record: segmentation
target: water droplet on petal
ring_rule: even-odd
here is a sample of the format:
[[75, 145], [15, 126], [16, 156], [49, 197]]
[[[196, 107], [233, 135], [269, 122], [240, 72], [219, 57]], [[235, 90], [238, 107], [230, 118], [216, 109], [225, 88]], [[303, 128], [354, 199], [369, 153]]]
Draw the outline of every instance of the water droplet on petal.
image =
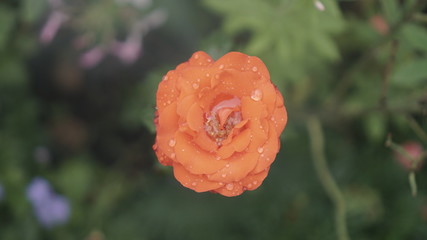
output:
[[252, 186], [252, 184], [250, 183], [246, 186], [249, 188], [253, 187]]
[[252, 66], [252, 71], [255, 72], [258, 70], [256, 66], [254, 66], [253, 68]]
[[192, 86], [194, 89], [198, 89], [199, 88], [199, 84], [195, 83], [193, 83]]
[[221, 160], [221, 158], [222, 157], [218, 156], [217, 155], [216, 160]]
[[257, 185], [258, 181], [257, 182], [256, 180], [252, 182], [254, 183], [252, 184]]
[[230, 164], [226, 164], [225, 167], [228, 167], [226, 168], [230, 167]]
[[251, 95], [251, 99], [253, 99], [255, 101], [260, 101], [262, 98], [262, 94], [261, 90], [257, 89], [253, 91]]
[[224, 173], [220, 176], [224, 178], [226, 177], [226, 174]]
[[164, 76], [163, 78], [163, 82], [164, 81], [168, 80], [168, 76]]
[[265, 150], [261, 147], [259, 147], [258, 150], [259, 153], [261, 153]]
[[234, 186], [232, 183], [230, 183], [226, 185], [226, 189], [230, 191], [233, 190]]
[[210, 74], [208, 73], [207, 72], [206, 77], [210, 77]]
[[196, 53], [194, 56], [195, 59], [198, 59], [199, 57], [198, 53], [197, 55]]
[[219, 69], [223, 69], [224, 67], [224, 65], [222, 63], [219, 67]]
[[196, 186], [197, 184], [198, 183], [194, 182], [193, 181], [192, 186]]
[[175, 139], [171, 139], [169, 142], [169, 146], [172, 147], [174, 147], [176, 144], [176, 140]]
[[173, 159], [174, 159], [176, 155], [177, 154], [173, 153], [169, 156]]

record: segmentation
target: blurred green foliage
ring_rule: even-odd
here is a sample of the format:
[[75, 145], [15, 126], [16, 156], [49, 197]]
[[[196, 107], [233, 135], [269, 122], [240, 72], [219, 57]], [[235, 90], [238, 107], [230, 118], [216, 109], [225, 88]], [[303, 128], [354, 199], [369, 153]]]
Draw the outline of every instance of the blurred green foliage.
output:
[[[325, 10], [317, 9], [313, 0], [205, 0], [201, 1], [181, 0], [138, 1], [149, 7], [137, 8], [137, 1], [90, 0], [66, 1], [76, 12], [64, 10], [69, 18], [49, 44], [39, 43], [40, 32], [55, 8], [46, 0], [0, 1], [0, 182], [5, 192], [0, 198], [0, 239], [305, 239], [335, 239], [334, 205], [324, 191], [313, 166], [309, 136], [306, 127], [307, 117], [314, 116], [320, 120], [325, 136], [325, 153], [330, 170], [344, 196], [349, 234], [352, 239], [427, 239], [427, 167], [421, 168], [416, 174], [418, 182], [418, 196], [412, 198], [407, 180], [408, 173], [394, 158], [393, 150], [384, 146], [388, 134], [398, 145], [408, 141], [416, 141], [427, 147], [427, 10], [424, 0], [344, 1], [322, 0]], [[170, 169], [159, 165], [151, 148], [154, 138], [155, 91], [164, 74], [189, 58], [195, 50], [203, 50], [217, 58], [229, 51], [240, 51], [260, 57], [269, 69], [273, 80], [284, 96], [290, 120], [282, 137], [282, 147], [267, 179], [259, 189], [234, 198], [227, 198], [209, 193], [198, 194], [181, 186], [174, 180]], [[168, 17], [162, 26], [145, 33], [140, 58], [132, 64], [125, 64], [109, 54], [95, 67], [84, 69], [78, 64], [83, 51], [75, 46], [76, 39], [83, 34], [98, 36], [89, 42], [104, 47], [109, 45], [113, 37], [121, 39], [140, 15], [145, 16], [156, 9], [164, 10]], [[36, 175], [46, 178], [57, 192], [68, 198], [71, 204], [71, 215], [66, 224], [48, 230], [38, 222], [26, 194], [27, 185]]]

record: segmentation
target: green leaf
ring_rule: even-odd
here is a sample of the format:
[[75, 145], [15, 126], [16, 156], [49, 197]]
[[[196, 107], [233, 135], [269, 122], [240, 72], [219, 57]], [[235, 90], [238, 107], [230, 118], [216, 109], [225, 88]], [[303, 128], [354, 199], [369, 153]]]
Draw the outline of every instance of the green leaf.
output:
[[15, 21], [15, 14], [13, 10], [2, 6], [0, 6], [0, 51], [5, 48], [6, 45], [14, 25]]
[[427, 52], [427, 32], [426, 28], [413, 24], [407, 24], [403, 26], [401, 34], [402, 41], [403, 41], [409, 45], [409, 47], [419, 50]]
[[427, 58], [422, 58], [420, 59], [416, 59], [410, 62], [408, 62], [397, 67], [391, 79], [393, 84], [400, 86], [413, 87], [422, 83], [427, 83]]
[[367, 137], [371, 140], [375, 142], [379, 142], [384, 141], [385, 137], [386, 129], [386, 124], [385, 126], [386, 121], [385, 117], [382, 114], [378, 113], [373, 113], [369, 115], [364, 119], [364, 126], [366, 133]]
[[47, 6], [47, 4], [46, 0], [23, 0], [21, 10], [21, 16], [23, 20], [23, 21], [32, 23], [36, 21], [42, 14], [45, 10]]
[[400, 12], [400, 8], [396, 0], [381, 0], [382, 7], [386, 18], [390, 23], [394, 23], [397, 22], [400, 17], [401, 13]]

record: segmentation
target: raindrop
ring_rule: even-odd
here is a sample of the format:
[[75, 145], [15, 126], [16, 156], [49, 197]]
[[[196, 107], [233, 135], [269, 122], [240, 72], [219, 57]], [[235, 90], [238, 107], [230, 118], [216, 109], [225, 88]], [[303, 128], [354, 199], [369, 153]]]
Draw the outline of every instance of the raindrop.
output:
[[230, 164], [226, 164], [225, 166], [226, 168], [230, 167]]
[[252, 186], [252, 184], [250, 183], [246, 186], [249, 188], [253, 187]]
[[196, 186], [197, 184], [198, 183], [194, 182], [193, 181], [192, 186]]
[[221, 176], [224, 178], [227, 176], [224, 172]]
[[168, 76], [164, 76], [163, 78], [163, 82], [164, 81], [168, 80]]
[[223, 69], [224, 67], [224, 65], [222, 63], [219, 67], [219, 69]]
[[212, 60], [211, 59], [207, 59], [207, 62], [212, 62]]
[[265, 150], [261, 147], [259, 147], [258, 150], [259, 153], [261, 153]]
[[216, 160], [221, 160], [221, 158], [222, 157], [218, 156], [217, 155]]
[[226, 189], [230, 191], [233, 190], [234, 186], [232, 183], [230, 183], [226, 185]]
[[169, 144], [170, 147], [174, 147], [176, 145], [176, 141], [174, 139], [170, 139]]
[[193, 83], [192, 86], [194, 89], [198, 89], [199, 88], [199, 84], [195, 83]]
[[251, 95], [251, 99], [253, 99], [255, 101], [260, 101], [262, 98], [262, 94], [261, 90], [257, 89], [253, 91]]
[[255, 65], [252, 69], [253, 72], [256, 72], [258, 70], [256, 66]]
[[177, 154], [173, 153], [169, 156], [173, 159], [174, 159], [176, 155]]
[[199, 55], [197, 53], [194, 57], [195, 59], [199, 59]]
[[258, 181], [257, 182], [256, 180], [252, 182], [254, 183], [252, 184], [257, 185]]
[[206, 77], [210, 77], [210, 74], [208, 73], [207, 72]]

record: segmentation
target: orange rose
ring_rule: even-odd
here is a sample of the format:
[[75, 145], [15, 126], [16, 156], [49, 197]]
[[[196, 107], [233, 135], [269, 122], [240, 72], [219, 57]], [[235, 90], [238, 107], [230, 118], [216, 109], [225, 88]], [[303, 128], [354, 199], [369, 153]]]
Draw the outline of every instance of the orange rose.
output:
[[184, 186], [198, 192], [212, 191], [227, 196], [236, 196], [247, 190], [253, 190], [258, 188], [267, 175], [270, 167], [276, 156], [280, 147], [279, 137], [287, 122], [287, 115], [282, 96], [270, 80], [269, 72], [261, 60], [238, 52], [230, 52], [215, 62], [205, 53], [200, 51], [193, 54], [189, 61], [181, 64], [174, 70], [168, 72], [159, 85], [156, 98], [157, 104], [157, 116], [155, 120], [157, 132], [156, 142], [153, 147], [161, 165], [173, 166], [175, 178]]

